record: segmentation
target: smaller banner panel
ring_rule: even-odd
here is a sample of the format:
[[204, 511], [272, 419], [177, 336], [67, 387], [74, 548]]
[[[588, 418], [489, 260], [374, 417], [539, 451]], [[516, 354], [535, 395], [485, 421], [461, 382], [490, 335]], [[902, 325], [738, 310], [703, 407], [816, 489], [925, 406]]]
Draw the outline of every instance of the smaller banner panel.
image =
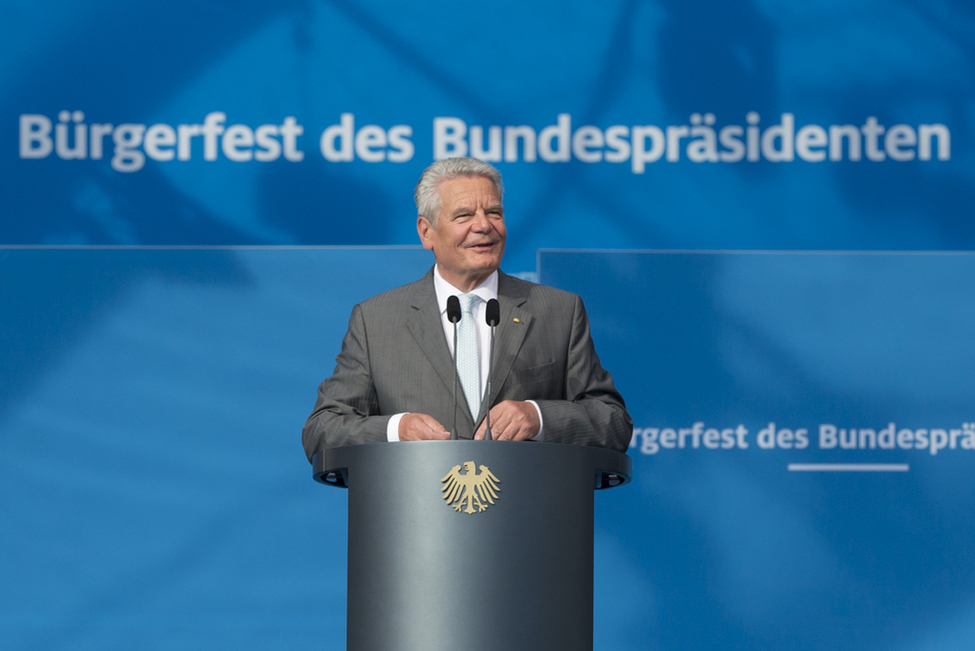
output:
[[432, 256], [420, 248], [314, 249], [134, 250], [0, 250], [0, 534], [0, 646], [11, 649], [132, 650], [345, 648], [347, 494], [315, 483], [300, 442], [301, 427], [312, 408], [318, 383], [331, 373], [354, 302], [421, 276], [432, 263]]
[[596, 636], [607, 649], [970, 649], [975, 643], [974, 483], [975, 441], [975, 341], [970, 332], [975, 313], [975, 256], [967, 254], [662, 253], [542, 251], [538, 270], [542, 281], [583, 295], [602, 364], [611, 371], [634, 419], [634, 484], [597, 499]]

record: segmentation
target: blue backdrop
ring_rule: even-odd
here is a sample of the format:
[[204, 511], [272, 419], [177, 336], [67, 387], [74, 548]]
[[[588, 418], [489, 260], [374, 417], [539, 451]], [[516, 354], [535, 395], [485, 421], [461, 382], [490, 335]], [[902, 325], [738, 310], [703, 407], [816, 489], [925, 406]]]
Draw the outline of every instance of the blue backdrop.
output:
[[[593, 336], [635, 419], [633, 485], [599, 494], [597, 501], [595, 625], [598, 649], [968, 649], [975, 640], [971, 459], [975, 452], [971, 334], [975, 256], [968, 254], [692, 254], [542, 251], [541, 280], [582, 293], [592, 317]], [[0, 631], [11, 648], [129, 649], [343, 647], [345, 583], [345, 495], [313, 483], [298, 437], [319, 381], [330, 371], [351, 307], [358, 299], [424, 273], [431, 256], [421, 249], [276, 248], [207, 250], [0, 250], [0, 365], [0, 511], [3, 515]], [[810, 463], [886, 464], [881, 472], [803, 472]]]
[[518, 3], [465, 6], [439, 1], [365, 3], [343, 0], [266, 3], [174, 2], [161, 6], [101, 0], [83, 3], [2, 1], [0, 60], [0, 243], [19, 244], [414, 244], [410, 189], [423, 168], [437, 156], [472, 152], [497, 161], [509, 188], [510, 266], [530, 271], [538, 247], [762, 249], [970, 249], [974, 243], [972, 103], [975, 98], [975, 16], [969, 3], [896, 0], [831, 3], [696, 0]]
[[[509, 238], [504, 267], [583, 294], [599, 351], [634, 413], [635, 483], [597, 498], [597, 649], [970, 649], [975, 643], [972, 549], [972, 294], [975, 198], [975, 13], [969, 3], [617, 0], [490, 4], [329, 1], [127, 3], [0, 0], [0, 578], [0, 638], [13, 648], [341, 647], [344, 633], [344, 495], [312, 484], [297, 436], [319, 381], [330, 372], [353, 302], [421, 275], [432, 260], [416, 244], [412, 185], [434, 158], [467, 153], [493, 161], [504, 174]], [[805, 464], [884, 463], [885, 472], [819, 472]]]

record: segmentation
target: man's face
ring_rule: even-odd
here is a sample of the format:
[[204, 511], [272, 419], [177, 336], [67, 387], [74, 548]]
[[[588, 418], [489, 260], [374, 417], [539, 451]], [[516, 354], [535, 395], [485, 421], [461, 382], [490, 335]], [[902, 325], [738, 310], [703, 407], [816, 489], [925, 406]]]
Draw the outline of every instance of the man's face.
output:
[[506, 234], [503, 207], [491, 181], [483, 177], [461, 177], [443, 182], [439, 187], [441, 207], [434, 227], [423, 217], [418, 217], [417, 228], [423, 247], [433, 251], [442, 277], [457, 288], [467, 292], [474, 288], [500, 266], [504, 250]]

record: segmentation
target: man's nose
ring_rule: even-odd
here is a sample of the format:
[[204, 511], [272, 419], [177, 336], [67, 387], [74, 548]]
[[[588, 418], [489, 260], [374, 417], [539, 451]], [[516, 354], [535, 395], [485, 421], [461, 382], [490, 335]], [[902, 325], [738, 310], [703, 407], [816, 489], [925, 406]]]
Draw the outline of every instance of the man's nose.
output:
[[479, 231], [487, 231], [491, 229], [490, 221], [487, 217], [486, 213], [482, 210], [477, 210], [471, 227]]

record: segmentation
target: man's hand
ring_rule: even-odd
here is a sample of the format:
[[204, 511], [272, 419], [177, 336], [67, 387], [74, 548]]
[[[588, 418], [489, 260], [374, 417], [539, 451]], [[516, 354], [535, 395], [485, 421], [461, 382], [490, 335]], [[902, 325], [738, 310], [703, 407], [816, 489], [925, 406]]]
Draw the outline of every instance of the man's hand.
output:
[[[540, 427], [539, 418], [535, 406], [528, 402], [505, 400], [494, 406], [490, 411], [490, 417], [493, 440], [529, 440], [538, 434]], [[483, 440], [486, 428], [486, 421], [482, 421], [475, 435], [475, 440]]]
[[417, 413], [408, 413], [403, 416], [399, 423], [398, 430], [400, 441], [421, 440], [445, 440], [450, 438], [450, 433], [435, 419], [429, 415]]

